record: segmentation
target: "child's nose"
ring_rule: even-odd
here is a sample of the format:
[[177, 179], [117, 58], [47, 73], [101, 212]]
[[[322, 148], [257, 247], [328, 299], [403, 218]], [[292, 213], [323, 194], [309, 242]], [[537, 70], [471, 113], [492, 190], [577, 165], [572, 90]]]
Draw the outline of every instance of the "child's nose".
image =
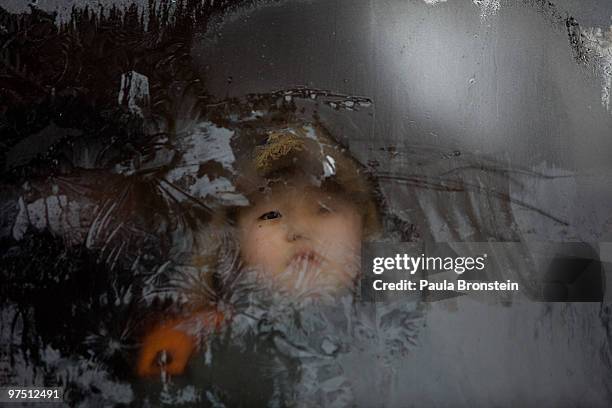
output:
[[291, 230], [288, 232], [287, 239], [289, 241], [295, 241], [301, 238], [302, 237], [300, 233], [299, 233], [295, 231]]
[[304, 233], [300, 230], [292, 226], [289, 226], [287, 230], [287, 240], [291, 242], [294, 241], [304, 238]]
[[286, 225], [287, 231], [287, 237], [286, 235], [288, 241], [294, 241], [302, 239], [308, 239], [310, 234], [308, 230], [307, 222], [293, 220], [295, 221], [289, 221]]

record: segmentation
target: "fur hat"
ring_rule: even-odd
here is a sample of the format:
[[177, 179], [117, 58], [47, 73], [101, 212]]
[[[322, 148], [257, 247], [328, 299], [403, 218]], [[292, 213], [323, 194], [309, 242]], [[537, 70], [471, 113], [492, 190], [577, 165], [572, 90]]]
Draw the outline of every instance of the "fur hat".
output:
[[363, 166], [352, 157], [347, 149], [336, 142], [330, 134], [321, 124], [306, 122], [279, 123], [263, 123], [258, 126], [251, 123], [246, 126], [236, 129], [234, 147], [236, 158], [236, 176], [234, 182], [237, 189], [248, 198], [252, 194], [264, 191], [273, 184], [290, 180], [294, 178], [304, 178], [315, 186], [344, 195], [362, 211], [366, 235], [370, 235], [380, 229], [379, 214], [375, 191], [370, 175]]

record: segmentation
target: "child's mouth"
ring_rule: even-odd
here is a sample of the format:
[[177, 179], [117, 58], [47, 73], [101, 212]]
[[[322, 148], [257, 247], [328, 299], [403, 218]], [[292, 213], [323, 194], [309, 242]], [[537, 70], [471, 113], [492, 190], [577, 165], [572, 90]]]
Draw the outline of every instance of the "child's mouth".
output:
[[300, 250], [295, 253], [291, 258], [289, 262], [290, 265], [303, 264], [311, 266], [320, 266], [322, 263], [322, 257], [312, 250]]

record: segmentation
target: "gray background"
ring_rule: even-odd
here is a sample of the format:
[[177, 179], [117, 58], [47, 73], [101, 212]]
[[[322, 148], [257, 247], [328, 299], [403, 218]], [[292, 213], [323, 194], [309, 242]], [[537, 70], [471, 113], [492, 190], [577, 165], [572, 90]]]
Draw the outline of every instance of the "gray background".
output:
[[[257, 7], [232, 13], [203, 36], [193, 50], [210, 91], [217, 97], [239, 96], [249, 92], [262, 92], [302, 85], [371, 97], [376, 105], [376, 119], [370, 135], [399, 146], [407, 142], [432, 144], [487, 154], [517, 165], [536, 166], [542, 163], [571, 170], [594, 171], [610, 169], [612, 115], [601, 106], [601, 78], [595, 71], [593, 64], [581, 65], [575, 62], [562, 17], [573, 15], [583, 27], [607, 27], [612, 24], [612, 2], [601, 0], [557, 0], [553, 6], [534, 6], [531, 1], [502, 1], [499, 12], [482, 20], [479, 8], [469, 0], [455, 0], [429, 5], [421, 0], [373, 0], [299, 1], [260, 2]], [[43, 9], [59, 11], [61, 17], [66, 16], [72, 6], [121, 4], [130, 2], [38, 0], [37, 5]], [[10, 11], [25, 10], [27, 2], [3, 0], [2, 5]]]
[[[376, 122], [371, 136], [399, 146], [409, 143], [422, 143], [449, 146], [511, 160], [512, 164], [534, 166], [546, 161], [547, 165], [580, 170], [610, 168], [612, 116], [601, 105], [601, 79], [587, 66], [575, 63], [564, 24], [524, 2], [503, 3], [497, 16], [481, 20], [479, 9], [469, 1], [451, 1], [430, 6], [421, 1], [357, 1], [330, 1], [292, 2], [236, 13], [207, 37], [194, 51], [199, 58], [212, 94], [232, 96], [302, 85], [371, 97], [375, 103]], [[594, 10], [587, 26], [597, 17], [600, 22], [603, 5]]]

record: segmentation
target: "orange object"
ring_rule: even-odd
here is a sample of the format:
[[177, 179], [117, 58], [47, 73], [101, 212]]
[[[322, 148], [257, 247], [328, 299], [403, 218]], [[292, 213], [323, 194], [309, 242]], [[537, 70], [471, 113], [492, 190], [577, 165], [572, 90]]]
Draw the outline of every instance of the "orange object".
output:
[[198, 327], [218, 329], [225, 318], [221, 312], [198, 312], [188, 317], [167, 321], [156, 327], [143, 338], [137, 365], [137, 374], [142, 377], [159, 376], [163, 371], [170, 375], [178, 375], [182, 374], [198, 344], [197, 338], [199, 333], [190, 328]]

